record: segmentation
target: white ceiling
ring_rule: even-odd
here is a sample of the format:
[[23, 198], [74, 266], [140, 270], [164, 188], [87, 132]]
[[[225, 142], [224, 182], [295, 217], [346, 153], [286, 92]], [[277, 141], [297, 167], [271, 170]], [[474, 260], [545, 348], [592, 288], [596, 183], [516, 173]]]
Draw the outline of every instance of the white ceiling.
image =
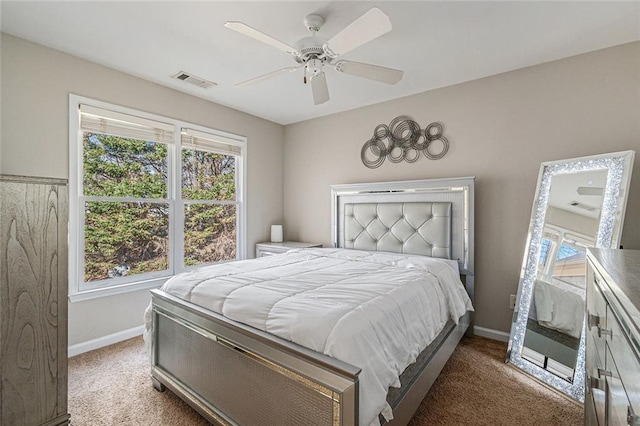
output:
[[[595, 218], [599, 218], [604, 197], [601, 195], [579, 195], [578, 188], [583, 187], [605, 189], [608, 174], [608, 170], [597, 170], [591, 171], [553, 175], [551, 183], [551, 188], [548, 201], [548, 205], [580, 215]], [[574, 202], [577, 202], [583, 205], [595, 208], [597, 210], [591, 211], [570, 205]]]
[[[616, 2], [406, 2], [402, 1], [380, 2], [359, 1], [235, 2], [57, 2], [1, 1], [1, 31], [41, 44], [282, 124], [287, 124], [359, 107], [624, 43], [640, 40], [640, 1]], [[295, 64], [292, 58], [283, 52], [225, 28], [223, 24], [228, 20], [241, 21], [289, 44], [309, 35], [302, 18], [311, 13], [321, 14], [327, 20], [319, 35], [329, 38], [375, 5], [389, 15], [394, 28], [391, 32], [345, 55], [344, 59], [370, 63], [405, 70], [403, 81], [392, 86], [328, 70], [327, 75], [331, 101], [314, 107], [310, 88], [302, 83], [302, 72], [288, 73], [249, 87], [237, 88], [234, 84], [268, 72]], [[168, 78], [177, 71], [185, 71], [217, 83], [216, 88], [204, 89]]]

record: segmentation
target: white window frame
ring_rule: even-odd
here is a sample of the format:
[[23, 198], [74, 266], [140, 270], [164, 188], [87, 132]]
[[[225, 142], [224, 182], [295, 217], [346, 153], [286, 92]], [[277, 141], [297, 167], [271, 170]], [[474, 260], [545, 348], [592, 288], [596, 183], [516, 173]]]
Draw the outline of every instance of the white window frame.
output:
[[543, 234], [546, 232], [555, 234], [557, 237], [557, 241], [551, 241], [551, 246], [547, 254], [546, 262], [543, 269], [541, 278], [546, 281], [551, 282], [553, 278], [553, 270], [555, 267], [559, 250], [562, 245], [579, 246], [586, 249], [586, 248], [594, 245], [595, 241], [590, 237], [586, 235], [554, 225], [545, 225]]
[[[184, 205], [181, 192], [181, 129], [186, 128], [193, 129], [210, 135], [240, 148], [241, 154], [236, 157], [236, 224], [236, 259], [246, 259], [246, 238], [247, 216], [246, 202], [247, 138], [241, 136], [209, 128], [192, 123], [153, 114], [76, 95], [70, 93], [69, 98], [69, 255], [68, 259], [69, 277], [69, 300], [73, 302], [91, 299], [134, 291], [160, 287], [168, 278], [178, 273], [203, 265], [185, 267], [183, 263], [184, 257]], [[96, 283], [84, 283], [84, 202], [86, 198], [82, 195], [83, 161], [82, 136], [79, 107], [82, 104], [172, 125], [174, 129], [172, 144], [167, 145], [169, 178], [167, 182], [167, 199], [142, 199], [131, 197], [104, 197], [117, 201], [149, 202], [158, 201], [169, 203], [169, 249], [168, 270], [146, 273], [142, 275], [134, 275]]]

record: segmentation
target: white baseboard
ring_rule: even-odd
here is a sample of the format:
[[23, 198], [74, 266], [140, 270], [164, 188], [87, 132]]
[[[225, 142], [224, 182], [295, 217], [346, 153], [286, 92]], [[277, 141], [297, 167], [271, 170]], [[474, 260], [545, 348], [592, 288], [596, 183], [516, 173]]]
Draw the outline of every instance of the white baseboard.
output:
[[140, 326], [118, 332], [105, 336], [69, 346], [68, 349], [68, 357], [70, 358], [80, 354], [114, 344], [143, 334], [145, 328], [144, 325], [140, 325]]
[[491, 339], [505, 342], [509, 341], [510, 334], [505, 332], [478, 326], [474, 326], [474, 334], [483, 337]]

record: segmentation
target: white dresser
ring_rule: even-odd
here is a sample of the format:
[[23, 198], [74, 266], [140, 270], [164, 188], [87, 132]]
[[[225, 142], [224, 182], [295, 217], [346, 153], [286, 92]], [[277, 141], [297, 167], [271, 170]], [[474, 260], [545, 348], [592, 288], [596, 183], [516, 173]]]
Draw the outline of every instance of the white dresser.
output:
[[585, 421], [586, 425], [627, 425], [640, 426], [640, 250], [588, 249], [588, 255], [586, 360]]

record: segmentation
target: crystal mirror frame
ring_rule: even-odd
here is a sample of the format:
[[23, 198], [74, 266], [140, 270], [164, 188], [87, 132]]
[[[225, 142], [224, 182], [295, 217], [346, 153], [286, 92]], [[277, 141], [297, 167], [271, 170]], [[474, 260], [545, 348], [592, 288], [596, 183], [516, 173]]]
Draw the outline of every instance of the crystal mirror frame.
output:
[[599, 225], [596, 237], [595, 247], [606, 248], [615, 248], [619, 247], [634, 156], [634, 150], [614, 153], [542, 163], [538, 178], [538, 183], [534, 201], [519, 283], [516, 311], [512, 325], [507, 354], [507, 361], [531, 375], [580, 402], [584, 402], [585, 348], [585, 334], [586, 326], [583, 322], [573, 380], [569, 382], [555, 375], [522, 357], [524, 339], [537, 270], [537, 264], [540, 257], [545, 219], [551, 186], [552, 177], [556, 175], [603, 170], [608, 170]]

